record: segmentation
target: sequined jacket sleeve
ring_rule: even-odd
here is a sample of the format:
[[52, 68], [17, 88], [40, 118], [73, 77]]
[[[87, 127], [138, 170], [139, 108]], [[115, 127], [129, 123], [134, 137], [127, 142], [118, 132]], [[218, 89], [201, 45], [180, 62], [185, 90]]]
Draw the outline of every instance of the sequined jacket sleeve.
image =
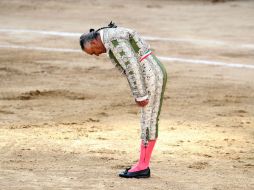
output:
[[116, 32], [112, 34], [109, 33], [108, 37], [110, 50], [114, 56], [118, 63], [117, 67], [121, 67], [121, 70], [123, 70], [127, 78], [132, 91], [133, 95], [137, 101], [141, 101], [147, 99], [148, 97], [141, 68], [140, 64], [138, 60], [138, 57], [130, 43], [129, 38], [131, 33], [127, 30], [123, 30], [121, 31], [116, 31]]
[[119, 70], [122, 75], [125, 75], [125, 71], [119, 63], [118, 61], [111, 50], [107, 53], [109, 53], [109, 56], [110, 60], [115, 67]]

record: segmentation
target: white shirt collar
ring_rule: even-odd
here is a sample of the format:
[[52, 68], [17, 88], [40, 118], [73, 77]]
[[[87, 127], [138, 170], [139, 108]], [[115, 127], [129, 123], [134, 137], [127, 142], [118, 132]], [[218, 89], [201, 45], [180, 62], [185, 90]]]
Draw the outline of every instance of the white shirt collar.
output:
[[104, 38], [104, 30], [103, 29], [99, 31], [100, 37], [103, 44], [106, 49], [106, 50], [108, 54], [109, 49], [107, 45], [107, 43], [105, 43]]
[[101, 39], [101, 40], [103, 43], [104, 45], [104, 38], [103, 34], [104, 36], [103, 30], [103, 29], [99, 31], [99, 32]]

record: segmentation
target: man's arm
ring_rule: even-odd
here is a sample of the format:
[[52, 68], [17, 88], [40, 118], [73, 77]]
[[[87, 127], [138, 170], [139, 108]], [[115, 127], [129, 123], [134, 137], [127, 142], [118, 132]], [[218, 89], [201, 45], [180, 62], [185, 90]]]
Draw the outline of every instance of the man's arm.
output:
[[109, 50], [109, 57], [114, 66], [119, 70], [122, 75], [125, 75], [125, 71], [123, 67], [121, 66], [116, 58], [111, 50]]
[[125, 73], [127, 77], [129, 83], [134, 97], [137, 102], [142, 102], [147, 100], [148, 99], [148, 95], [146, 91], [143, 75], [139, 64], [135, 54], [133, 50], [128, 41], [129, 40], [123, 39], [115, 39], [111, 41], [111, 48], [112, 52], [117, 60], [124, 69], [125, 66]]

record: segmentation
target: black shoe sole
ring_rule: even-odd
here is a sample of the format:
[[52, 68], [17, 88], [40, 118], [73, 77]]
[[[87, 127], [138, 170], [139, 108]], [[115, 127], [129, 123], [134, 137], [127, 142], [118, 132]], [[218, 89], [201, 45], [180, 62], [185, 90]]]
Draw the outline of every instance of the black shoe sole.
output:
[[127, 176], [123, 175], [121, 176], [120, 174], [119, 177], [126, 178], [150, 178], [150, 175], [144, 176], [129, 176], [125, 175]]
[[126, 178], [149, 178], [150, 176], [150, 168], [148, 172], [148, 173], [145, 174], [143, 173], [138, 174], [138, 172], [136, 175], [130, 174], [131, 173], [133, 172], [131, 172], [129, 174], [128, 170], [125, 170], [125, 172], [119, 174], [119, 177]]

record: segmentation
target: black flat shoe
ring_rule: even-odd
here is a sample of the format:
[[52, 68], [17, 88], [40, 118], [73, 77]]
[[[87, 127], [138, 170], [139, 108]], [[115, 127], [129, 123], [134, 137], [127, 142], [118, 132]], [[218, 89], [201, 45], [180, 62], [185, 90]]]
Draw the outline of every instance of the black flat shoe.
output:
[[147, 169], [134, 172], [129, 172], [127, 171], [131, 168], [126, 168], [126, 170], [119, 174], [119, 177], [128, 178], [149, 178], [150, 176], [150, 168], [148, 167]]

